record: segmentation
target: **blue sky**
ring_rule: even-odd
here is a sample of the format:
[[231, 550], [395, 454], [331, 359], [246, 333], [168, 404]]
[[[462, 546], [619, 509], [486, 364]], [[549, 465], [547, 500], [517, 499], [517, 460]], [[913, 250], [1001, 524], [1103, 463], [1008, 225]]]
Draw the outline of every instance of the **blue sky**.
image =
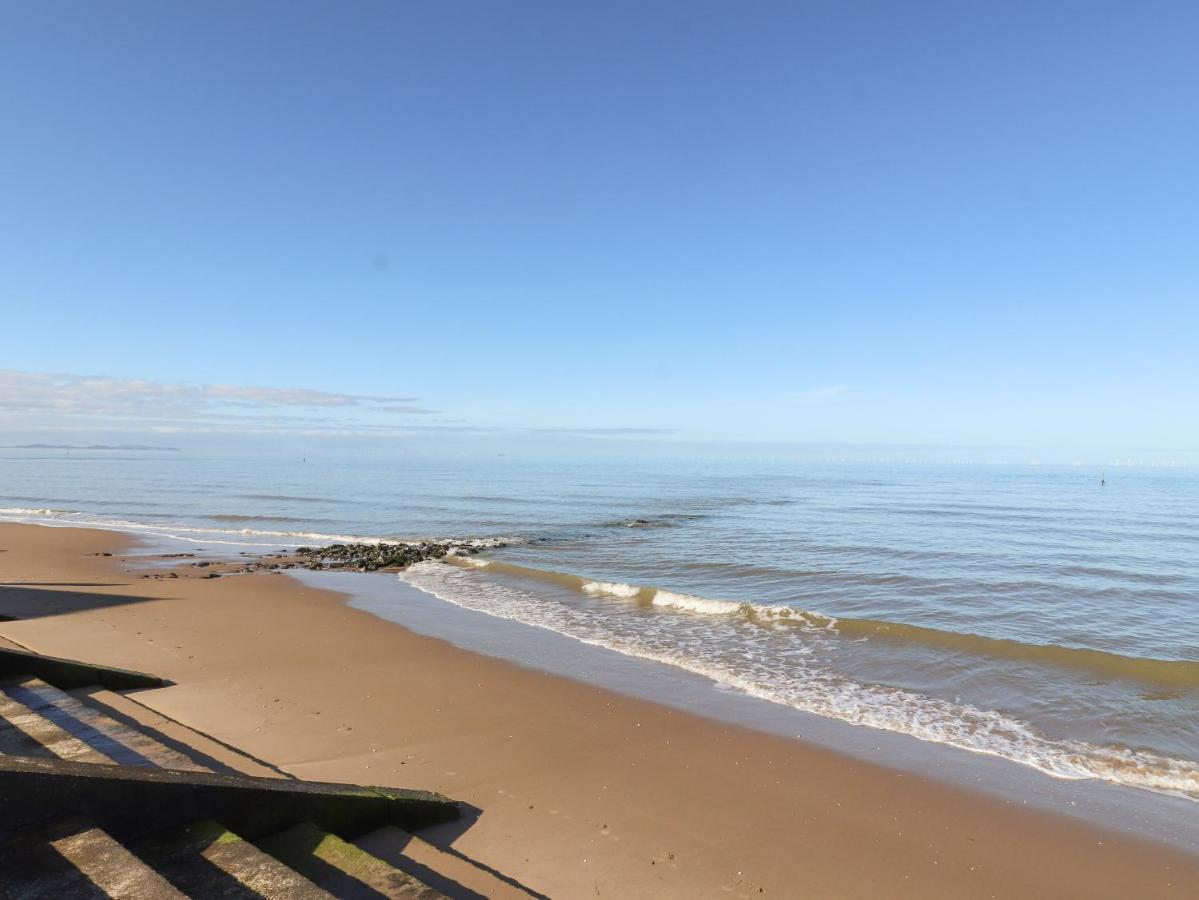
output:
[[0, 39], [0, 305], [0, 429], [14, 434], [59, 431], [275, 431], [452, 434], [492, 431], [631, 439], [1199, 448], [1199, 55], [1199, 5], [1192, 3], [226, 3], [37, 3], [6, 5]]

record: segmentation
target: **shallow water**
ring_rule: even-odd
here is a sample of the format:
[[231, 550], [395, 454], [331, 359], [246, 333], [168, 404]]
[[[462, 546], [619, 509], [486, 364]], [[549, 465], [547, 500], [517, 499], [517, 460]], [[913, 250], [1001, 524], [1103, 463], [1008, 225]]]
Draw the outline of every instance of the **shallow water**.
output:
[[340, 539], [492, 536], [513, 544], [466, 561], [418, 564], [399, 577], [452, 603], [708, 677], [746, 694], [827, 717], [1006, 757], [1060, 777], [1093, 778], [1199, 799], [1199, 474], [1193, 470], [1119, 469], [1106, 472], [1070, 467], [822, 465], [776, 461], [333, 458], [7, 451], [0, 463], [0, 516], [27, 521], [98, 523], [187, 540], [268, 546]]

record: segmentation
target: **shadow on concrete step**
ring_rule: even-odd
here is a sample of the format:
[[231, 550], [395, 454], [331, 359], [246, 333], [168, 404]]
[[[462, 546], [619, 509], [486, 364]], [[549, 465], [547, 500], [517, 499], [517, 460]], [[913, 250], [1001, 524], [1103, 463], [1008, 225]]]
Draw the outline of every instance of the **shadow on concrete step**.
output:
[[[394, 853], [389, 850], [372, 849], [372, 853], [382, 860], [445, 895], [450, 900], [488, 900], [487, 896], [469, 888], [447, 876], [403, 854], [402, 850], [397, 846]], [[530, 894], [535, 897], [540, 895]]]
[[[76, 695], [86, 697], [86, 703], [122, 725], [146, 735], [161, 744], [188, 757], [196, 763], [216, 773], [234, 775], [238, 774], [238, 770], [183, 741], [170, 736], [155, 728], [137, 720], [93, 695], [90, 690]], [[276, 769], [276, 767], [233, 748], [229, 749], [262, 766]], [[281, 770], [277, 770], [281, 776], [291, 779], [295, 777]], [[210, 740], [216, 740], [205, 735]]]
[[24, 650], [0, 648], [0, 678], [23, 676], [34, 676], [62, 690], [98, 685], [114, 691], [165, 687], [172, 683], [162, 678], [144, 673], [39, 654]]
[[460, 805], [433, 792], [234, 775], [106, 765], [17, 757], [0, 757], [0, 809], [4, 809], [3, 829], [14, 830], [64, 816], [79, 815], [115, 833], [134, 836], [199, 820], [216, 820], [250, 841], [302, 822], [311, 822], [334, 834], [351, 836], [392, 824], [411, 831], [458, 818]]

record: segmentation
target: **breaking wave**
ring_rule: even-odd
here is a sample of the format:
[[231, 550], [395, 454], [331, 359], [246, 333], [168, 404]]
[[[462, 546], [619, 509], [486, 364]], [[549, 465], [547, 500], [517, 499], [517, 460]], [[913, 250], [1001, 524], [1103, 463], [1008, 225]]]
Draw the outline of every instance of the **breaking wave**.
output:
[[296, 520], [292, 517], [285, 516], [265, 515], [226, 514], [213, 514], [206, 517], [211, 521], [229, 523], [254, 522], [291, 522]]
[[582, 584], [582, 590], [587, 594], [608, 596], [626, 599], [638, 598], [643, 590], [640, 586], [621, 583], [589, 581]]

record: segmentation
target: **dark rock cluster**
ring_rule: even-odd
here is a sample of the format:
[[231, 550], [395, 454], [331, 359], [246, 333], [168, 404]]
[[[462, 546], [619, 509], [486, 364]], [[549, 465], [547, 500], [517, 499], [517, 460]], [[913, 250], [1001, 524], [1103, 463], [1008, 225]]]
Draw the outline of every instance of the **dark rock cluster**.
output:
[[[295, 550], [257, 555], [242, 551], [240, 560], [223, 559], [200, 559], [178, 566], [178, 570], [159, 569], [141, 574], [141, 578], [158, 579], [185, 577], [202, 578], [216, 578], [227, 575], [263, 572], [280, 575], [286, 570], [301, 568], [316, 570], [341, 570], [365, 572], [403, 568], [418, 562], [452, 556], [467, 556], [506, 545], [504, 541], [495, 539], [457, 539], [447, 541], [355, 543], [338, 543], [320, 547], [300, 547]], [[164, 561], [195, 557], [194, 553], [173, 553], [156, 557]]]
[[318, 548], [300, 547], [294, 552], [306, 560], [307, 567], [313, 569], [335, 568], [357, 571], [372, 571], [388, 568], [399, 568], [430, 559], [437, 559], [450, 555], [471, 555], [496, 545], [474, 542], [452, 543], [430, 542], [414, 543], [334, 544]]

